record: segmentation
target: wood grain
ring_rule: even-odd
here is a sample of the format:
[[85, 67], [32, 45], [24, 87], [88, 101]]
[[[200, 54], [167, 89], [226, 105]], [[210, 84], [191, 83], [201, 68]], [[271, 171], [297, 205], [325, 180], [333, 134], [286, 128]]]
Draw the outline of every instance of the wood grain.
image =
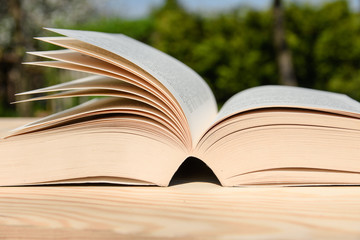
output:
[[31, 187], [12, 187], [0, 188], [0, 239], [111, 239], [124, 237], [154, 239], [165, 239], [169, 238], [184, 239], [194, 238], [199, 239], [209, 238], [226, 239], [360, 239], [360, 187], [352, 187], [244, 188], [226, 188], [208, 183], [187, 183], [166, 188], [158, 187], [85, 186]]
[[[177, 184], [170, 187], [131, 187], [108, 185], [50, 186], [26, 187], [0, 187], [0, 239], [166, 239], [360, 239], [360, 187], [286, 187], [228, 188], [205, 182], [195, 182], [191, 183]], [[8, 126], [15, 127], [13, 121], [0, 119], [2, 131]]]

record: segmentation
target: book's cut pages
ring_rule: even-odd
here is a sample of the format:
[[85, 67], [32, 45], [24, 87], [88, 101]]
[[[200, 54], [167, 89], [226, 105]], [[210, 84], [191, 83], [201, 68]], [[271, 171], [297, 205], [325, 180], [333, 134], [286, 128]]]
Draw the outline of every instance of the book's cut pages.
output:
[[246, 90], [237, 94], [227, 101], [219, 113], [216, 121], [204, 135], [197, 145], [198, 158], [206, 159], [206, 163], [214, 169], [222, 184], [227, 186], [265, 184], [294, 185], [314, 185], [359, 184], [360, 156], [360, 123], [359, 119], [360, 107], [359, 103], [345, 95], [309, 89], [281, 86], [263, 86]]
[[90, 73], [88, 77], [18, 94], [29, 96], [21, 102], [83, 96], [95, 96], [99, 97], [67, 110], [49, 116], [15, 129], [4, 139], [0, 141], [0, 186], [69, 183], [103, 182], [138, 185], [152, 185], [167, 186], [177, 169], [188, 157], [193, 156], [203, 161], [215, 174], [223, 186], [271, 185], [329, 185], [360, 184], [360, 104], [346, 95], [302, 88], [281, 86], [265, 86], [252, 88], [238, 93], [228, 100], [218, 114], [215, 98], [209, 87], [201, 77], [181, 62], [151, 47], [123, 35], [62, 29], [48, 29], [65, 37], [46, 37], [37, 39], [60, 46], [66, 49], [29, 53], [51, 60], [27, 63], [31, 65], [52, 67]]

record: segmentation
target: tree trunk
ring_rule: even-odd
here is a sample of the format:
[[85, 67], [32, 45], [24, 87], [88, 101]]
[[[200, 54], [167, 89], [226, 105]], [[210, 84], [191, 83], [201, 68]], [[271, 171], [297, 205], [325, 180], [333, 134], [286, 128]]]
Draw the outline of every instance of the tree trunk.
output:
[[[10, 63], [11, 66], [8, 73], [8, 80], [11, 82], [8, 86], [8, 99], [14, 100], [14, 94], [17, 93], [22, 92], [27, 90], [28, 82], [24, 78], [24, 71], [22, 63], [25, 53], [26, 49], [26, 43], [24, 35], [22, 29], [23, 21], [24, 21], [22, 8], [21, 4], [21, 0], [13, 0], [9, 2], [9, 10], [12, 17], [14, 21], [14, 31], [12, 34], [12, 38], [13, 46], [11, 46], [12, 50], [12, 60]], [[31, 109], [31, 103], [22, 103], [16, 105], [16, 110], [18, 115], [23, 116], [32, 116]], [[19, 97], [18, 100], [19, 100], [24, 97]]]
[[278, 66], [280, 73], [280, 84], [285, 85], [296, 86], [297, 82], [294, 71], [291, 53], [287, 45], [285, 36], [284, 23], [284, 14], [282, 2], [281, 0], [274, 0], [273, 5], [274, 29], [274, 42], [277, 54], [277, 58]]

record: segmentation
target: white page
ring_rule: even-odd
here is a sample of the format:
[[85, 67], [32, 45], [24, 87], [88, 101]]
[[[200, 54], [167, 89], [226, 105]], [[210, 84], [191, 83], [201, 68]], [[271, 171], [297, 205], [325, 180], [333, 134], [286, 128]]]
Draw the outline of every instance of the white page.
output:
[[343, 94], [329, 92], [317, 90], [296, 87], [284, 86], [259, 86], [261, 87], [250, 88], [235, 95], [226, 102], [220, 111], [217, 117], [217, 121], [229, 116], [243, 111], [265, 107], [294, 107], [321, 110], [332, 112], [354, 113], [355, 115], [360, 114], [360, 103]]
[[50, 30], [69, 37], [85, 42], [104, 49], [120, 56], [128, 60], [143, 69], [164, 85], [173, 95], [181, 106], [188, 121], [194, 143], [214, 119], [217, 112], [217, 106], [214, 96], [206, 82], [196, 73], [191, 69], [179, 61], [164, 53], [147, 45], [125, 36], [121, 34], [114, 34], [86, 31], [59, 29], [54, 29], [50, 28]]

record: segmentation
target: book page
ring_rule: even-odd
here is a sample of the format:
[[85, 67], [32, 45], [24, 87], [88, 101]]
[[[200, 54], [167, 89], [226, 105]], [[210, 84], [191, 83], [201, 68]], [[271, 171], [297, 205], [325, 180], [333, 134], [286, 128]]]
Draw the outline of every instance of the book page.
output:
[[[144, 80], [134, 74], [105, 61], [71, 50], [55, 50], [53, 51], [27, 52], [29, 54], [47, 58], [54, 60], [70, 63], [101, 70], [116, 74], [126, 79], [137, 82], [144, 82]], [[55, 44], [62, 41], [53, 41], [49, 41], [50, 43]], [[40, 38], [40, 40], [44, 40], [44, 38]], [[25, 63], [28, 64], [30, 63]]]
[[163, 125], [171, 131], [180, 139], [184, 141], [183, 133], [177, 129], [171, 119], [162, 112], [152, 106], [136, 100], [118, 97], [109, 97], [105, 98], [94, 99], [72, 108], [54, 114], [30, 123], [11, 131], [13, 132], [7, 136], [7, 138], [16, 135], [48, 128], [54, 126], [82, 118], [93, 116], [98, 117], [104, 114], [126, 114], [130, 114], [147, 117], [156, 121]]
[[158, 50], [144, 44], [121, 34], [113, 34], [87, 31], [83, 31], [60, 29], [48, 29], [50, 30], [69, 37], [88, 43], [106, 50], [118, 55], [137, 65], [156, 79], [168, 89], [175, 98], [182, 109], [187, 119], [193, 139], [198, 139], [203, 132], [215, 118], [217, 110], [217, 106], [214, 96], [209, 87], [203, 79], [191, 69], [179, 61]]
[[240, 112], [259, 108], [276, 107], [292, 107], [317, 110], [330, 112], [347, 114], [360, 117], [360, 103], [343, 94], [334, 93], [323, 91], [303, 88], [286, 86], [260, 86], [243, 91], [233, 96], [224, 104], [217, 117], [216, 122], [217, 122], [227, 117]]
[[46, 93], [57, 92], [61, 91], [62, 92], [50, 95], [37, 96], [32, 98], [29, 98], [14, 102], [17, 103], [41, 100], [45, 100], [59, 98], [79, 96], [116, 96], [136, 99], [144, 102], [160, 110], [172, 119], [177, 127], [185, 131], [179, 119], [164, 101], [160, 100], [153, 94], [137, 86], [121, 80], [97, 75], [93, 75], [87, 77], [50, 86], [17, 94], [15, 95], [24, 95]]

